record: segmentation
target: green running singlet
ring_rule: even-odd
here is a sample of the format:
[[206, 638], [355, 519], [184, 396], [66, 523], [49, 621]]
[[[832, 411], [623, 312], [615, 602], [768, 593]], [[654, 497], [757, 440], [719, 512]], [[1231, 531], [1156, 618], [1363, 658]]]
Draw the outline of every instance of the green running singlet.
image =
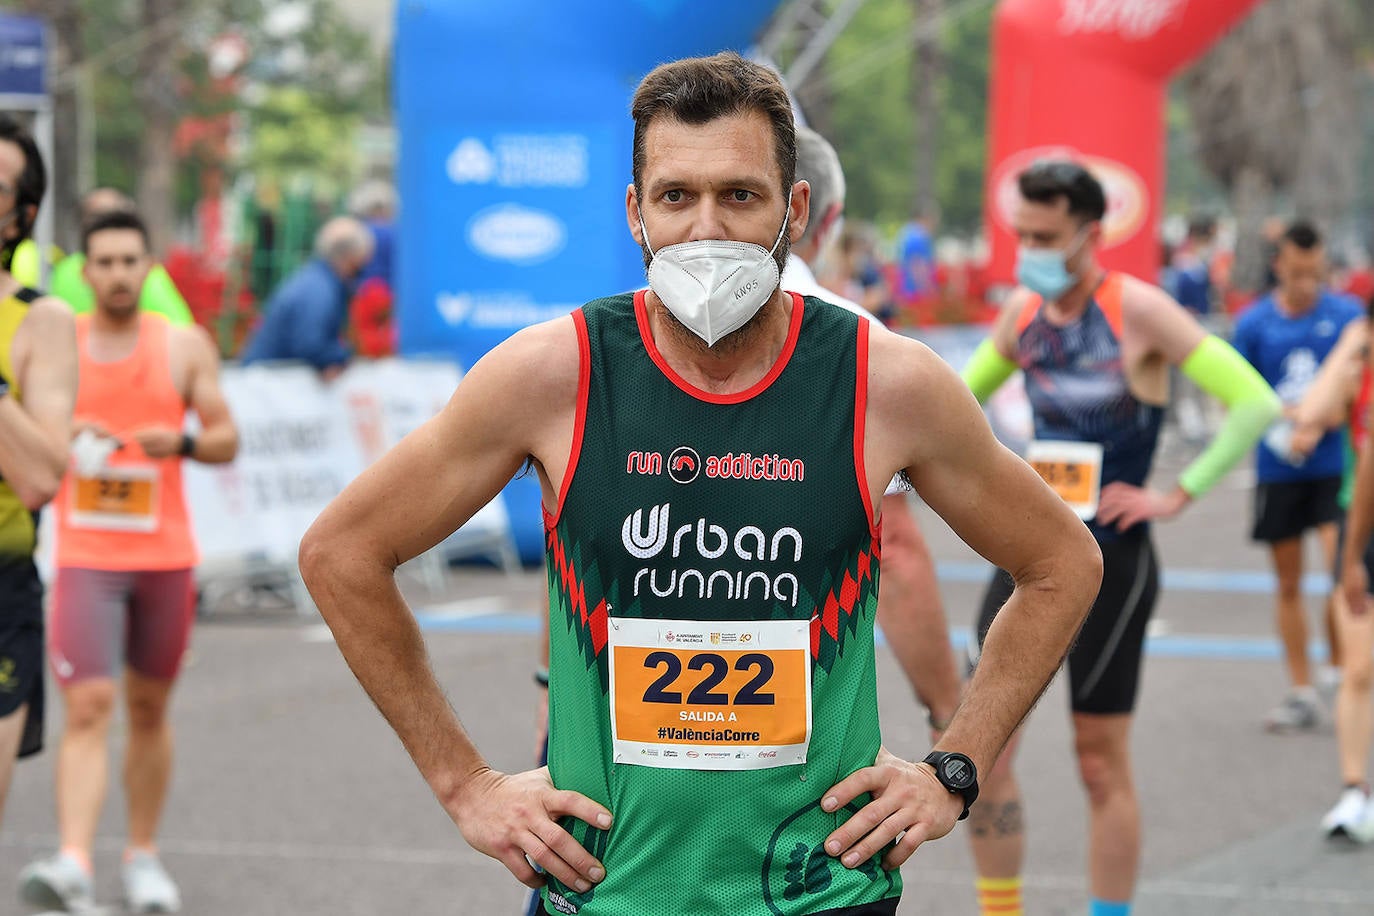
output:
[[900, 874], [882, 869], [878, 856], [850, 870], [824, 852], [824, 839], [859, 808], [858, 802], [833, 815], [820, 811], [821, 794], [853, 771], [872, 764], [880, 746], [873, 639], [880, 549], [862, 462], [869, 323], [838, 307], [794, 294], [789, 336], [777, 363], [759, 383], [739, 394], [712, 396], [674, 374], [652, 342], [643, 291], [592, 301], [573, 314], [581, 351], [578, 413], [570, 461], [554, 515], [545, 514], [551, 616], [550, 767], [554, 784], [604, 803], [616, 819], [608, 832], [568, 818], [563, 825], [606, 866], [606, 879], [584, 894], [551, 879], [544, 898], [548, 912], [589, 916], [726, 913], [738, 916], [856, 912], [879, 901], [885, 913], [901, 894]]

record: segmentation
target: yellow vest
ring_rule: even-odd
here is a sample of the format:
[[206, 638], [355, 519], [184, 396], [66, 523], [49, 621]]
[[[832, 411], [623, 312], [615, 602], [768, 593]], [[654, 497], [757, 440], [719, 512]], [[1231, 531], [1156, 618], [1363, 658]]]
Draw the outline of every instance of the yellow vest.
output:
[[[13, 557], [31, 556], [36, 546], [36, 514], [27, 509], [9, 484], [0, 479], [0, 561]], [[9, 395], [22, 403], [22, 393], [13, 362], [12, 348], [15, 334], [39, 294], [31, 288], [21, 288], [17, 293], [0, 301], [0, 372], [10, 385]]]

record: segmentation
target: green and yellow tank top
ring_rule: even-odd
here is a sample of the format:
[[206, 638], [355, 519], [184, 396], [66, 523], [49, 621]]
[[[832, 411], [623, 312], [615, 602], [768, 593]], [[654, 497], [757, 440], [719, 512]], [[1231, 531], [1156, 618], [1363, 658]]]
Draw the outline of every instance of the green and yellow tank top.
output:
[[872, 763], [880, 746], [873, 639], [881, 544], [862, 463], [869, 323], [834, 305], [794, 294], [789, 337], [772, 371], [749, 390], [727, 396], [704, 393], [676, 374], [654, 345], [642, 292], [593, 301], [573, 314], [582, 356], [575, 439], [557, 507], [545, 515], [551, 617], [550, 770], [557, 787], [578, 791], [609, 807], [616, 820], [608, 832], [571, 820], [564, 824], [607, 868], [606, 880], [585, 894], [551, 880], [544, 901], [549, 912], [603, 916], [655, 913], [836, 914], [901, 895], [900, 876], [872, 860], [851, 871], [824, 853], [822, 843], [858, 806], [830, 815], [820, 809], [821, 794], [850, 773]]
[[[14, 559], [31, 557], [36, 545], [37, 514], [25, 507], [9, 483], [0, 479], [0, 564]], [[22, 403], [22, 393], [13, 361], [13, 340], [31, 305], [41, 295], [35, 290], [26, 287], [0, 301], [0, 373], [10, 386], [9, 395]]]

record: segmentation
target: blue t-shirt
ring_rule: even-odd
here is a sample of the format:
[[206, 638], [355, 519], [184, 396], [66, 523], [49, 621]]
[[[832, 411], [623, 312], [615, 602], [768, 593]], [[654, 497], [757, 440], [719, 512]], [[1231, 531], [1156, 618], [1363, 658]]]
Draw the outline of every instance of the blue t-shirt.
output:
[[900, 293], [908, 297], [925, 294], [933, 288], [934, 278], [934, 247], [929, 232], [919, 223], [913, 222], [904, 226], [898, 240], [898, 272]]
[[[1346, 325], [1362, 316], [1363, 310], [1355, 299], [1324, 290], [1313, 308], [1304, 315], [1291, 318], [1280, 311], [1272, 293], [1258, 301], [1240, 317], [1235, 329], [1233, 345], [1259, 372], [1274, 389], [1286, 406], [1298, 403], [1312, 383], [1322, 362], [1333, 348]], [[1257, 479], [1262, 483], [1298, 481], [1340, 476], [1345, 468], [1340, 430], [1332, 430], [1325, 435], [1308, 458], [1300, 464], [1292, 464], [1276, 453], [1263, 440], [1257, 448]]]

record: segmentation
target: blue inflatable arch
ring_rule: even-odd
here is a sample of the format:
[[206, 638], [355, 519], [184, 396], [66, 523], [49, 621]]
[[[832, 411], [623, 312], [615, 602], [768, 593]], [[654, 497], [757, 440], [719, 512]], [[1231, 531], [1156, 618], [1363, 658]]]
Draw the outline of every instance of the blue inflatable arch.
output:
[[[726, 49], [747, 51], [777, 0], [746, 0], [706, 5], [685, 0], [404, 0], [396, 5], [395, 95], [400, 142], [398, 181], [402, 204], [399, 229], [397, 315], [402, 353], [454, 357], [466, 368], [517, 329], [567, 312], [591, 298], [643, 285], [642, 256], [624, 226], [623, 194], [630, 177], [631, 126], [628, 101], [638, 80], [659, 62]], [[523, 560], [534, 563], [543, 553], [537, 481], [523, 478], [506, 489], [505, 498]]]

